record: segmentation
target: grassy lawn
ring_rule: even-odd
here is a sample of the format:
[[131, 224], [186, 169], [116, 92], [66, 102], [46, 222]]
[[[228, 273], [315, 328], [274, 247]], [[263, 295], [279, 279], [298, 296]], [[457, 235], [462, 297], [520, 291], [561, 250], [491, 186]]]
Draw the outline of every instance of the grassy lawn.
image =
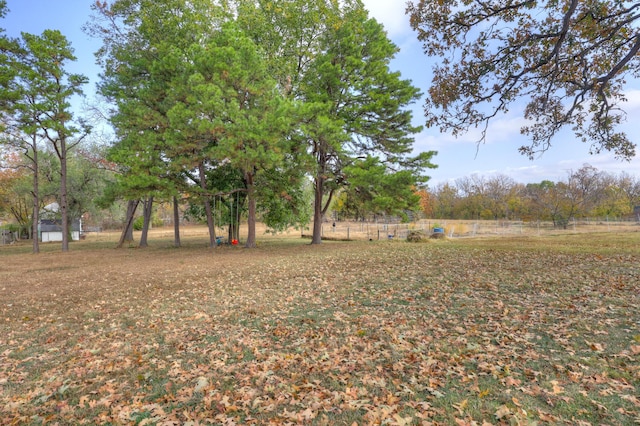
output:
[[170, 238], [155, 240], [149, 249], [113, 249], [113, 242], [94, 240], [71, 244], [71, 253], [58, 253], [58, 246], [46, 246], [41, 255], [28, 254], [28, 247], [0, 247], [0, 424], [274, 424], [361, 425], [365, 424], [424, 425], [522, 424], [640, 425], [640, 232], [539, 237], [467, 239], [412, 244], [401, 241], [326, 242], [317, 247], [300, 238], [265, 239], [257, 250], [230, 247], [208, 250], [203, 239], [186, 240], [183, 249], [172, 248]]

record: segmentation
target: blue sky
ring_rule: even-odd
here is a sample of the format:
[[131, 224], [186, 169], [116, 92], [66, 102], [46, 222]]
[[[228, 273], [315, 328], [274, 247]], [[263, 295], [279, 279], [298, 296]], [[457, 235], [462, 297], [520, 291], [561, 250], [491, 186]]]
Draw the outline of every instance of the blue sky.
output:
[[[630, 162], [617, 161], [611, 154], [588, 155], [589, 145], [575, 141], [572, 132], [567, 132], [555, 138], [553, 148], [532, 162], [518, 153], [518, 147], [528, 142], [518, 133], [523, 121], [521, 110], [513, 107], [509, 115], [498, 117], [490, 126], [485, 144], [477, 148], [478, 133], [472, 133], [456, 138], [437, 129], [426, 129], [416, 136], [415, 150], [420, 151], [439, 151], [433, 162], [439, 167], [428, 172], [431, 177], [430, 184], [436, 184], [475, 174], [488, 177], [494, 174], [505, 174], [522, 183], [537, 182], [547, 179], [556, 181], [565, 178], [568, 171], [578, 169], [587, 163], [601, 170], [616, 173], [623, 171], [640, 176], [640, 154]], [[89, 20], [90, 6], [95, 0], [7, 0], [9, 13], [1, 25], [9, 36], [19, 36], [21, 31], [39, 34], [47, 28], [60, 30], [71, 42], [79, 61], [69, 66], [69, 72], [86, 74], [91, 81], [85, 92], [91, 99], [99, 71], [94, 62], [94, 52], [101, 44], [83, 33], [81, 27]], [[423, 55], [420, 45], [408, 24], [408, 17], [404, 16], [405, 0], [363, 0], [373, 17], [384, 24], [390, 37], [400, 48], [400, 52], [392, 63], [392, 67], [426, 93], [430, 83], [431, 65], [429, 58]], [[628, 114], [628, 122], [624, 128], [632, 139], [640, 143], [640, 121], [635, 117], [640, 117], [640, 81], [629, 84], [627, 95], [629, 102], [625, 108]], [[415, 124], [424, 124], [422, 105], [419, 103], [413, 106]]]

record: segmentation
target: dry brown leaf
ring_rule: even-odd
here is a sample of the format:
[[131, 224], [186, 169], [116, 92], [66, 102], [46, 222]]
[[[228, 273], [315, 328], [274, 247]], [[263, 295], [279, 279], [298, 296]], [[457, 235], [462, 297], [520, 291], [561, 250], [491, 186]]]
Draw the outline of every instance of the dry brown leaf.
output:
[[506, 417], [511, 415], [512, 413], [510, 409], [505, 405], [501, 405], [494, 414], [495, 418], [499, 420]]

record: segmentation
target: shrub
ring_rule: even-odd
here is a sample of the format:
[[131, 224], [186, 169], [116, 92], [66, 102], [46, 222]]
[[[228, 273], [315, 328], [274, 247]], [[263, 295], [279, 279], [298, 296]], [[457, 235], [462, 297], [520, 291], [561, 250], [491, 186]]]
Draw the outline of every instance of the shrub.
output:
[[[133, 225], [133, 229], [136, 231], [141, 231], [143, 227], [144, 220], [144, 216], [139, 216], [134, 220]], [[154, 215], [151, 220], [151, 227], [154, 228], [160, 227], [164, 226], [164, 223], [162, 219]]]
[[421, 230], [413, 230], [408, 232], [407, 237], [407, 241], [410, 242], [421, 242], [426, 238], [426, 234]]
[[133, 223], [133, 229], [136, 231], [141, 231], [143, 227], [144, 220], [143, 216], [140, 216], [136, 218]]

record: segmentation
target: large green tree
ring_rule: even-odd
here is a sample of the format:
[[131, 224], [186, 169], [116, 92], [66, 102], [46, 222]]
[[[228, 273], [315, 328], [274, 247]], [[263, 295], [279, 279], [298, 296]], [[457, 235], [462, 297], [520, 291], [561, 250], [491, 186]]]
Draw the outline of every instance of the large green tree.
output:
[[[106, 2], [93, 4], [94, 18], [87, 26], [88, 32], [102, 40], [103, 46], [97, 53], [98, 62], [103, 66], [102, 80], [99, 85], [99, 91], [113, 103], [110, 119], [115, 129], [118, 140], [111, 152], [110, 159], [119, 165], [120, 171], [118, 188], [122, 195], [131, 201], [129, 211], [133, 214], [137, 200], [144, 199], [149, 214], [154, 197], [175, 197], [180, 193], [182, 176], [171, 163], [168, 153], [174, 143], [170, 139], [168, 111], [173, 107], [175, 100], [171, 93], [176, 80], [184, 76], [187, 65], [187, 49], [195, 43], [206, 40], [209, 30], [218, 26], [221, 9], [210, 2], [198, 0], [187, 3], [176, 0], [157, 2], [145, 0], [116, 0], [110, 4]], [[148, 243], [143, 237], [139, 244], [144, 247]], [[129, 227], [125, 226], [123, 237]], [[148, 229], [146, 220], [144, 230]]]
[[[291, 106], [277, 89], [276, 82], [270, 77], [261, 53], [255, 43], [231, 23], [226, 23], [217, 31], [213, 32], [208, 43], [191, 45], [189, 61], [193, 64], [193, 71], [187, 79], [187, 84], [183, 86], [187, 93], [178, 93], [177, 102], [168, 113], [173, 129], [193, 141], [201, 141], [201, 152], [207, 153], [207, 161], [217, 164], [225, 162], [240, 170], [244, 180], [244, 188], [247, 192], [248, 214], [248, 234], [245, 247], [256, 247], [255, 227], [257, 194], [255, 188], [258, 176], [262, 171], [275, 168], [282, 164], [286, 153], [290, 151], [288, 136], [291, 132]], [[204, 182], [204, 172], [200, 170], [200, 180]], [[189, 141], [180, 142], [182, 148]]]
[[581, 0], [496, 0], [478, 1], [454, 0], [419, 0], [409, 2], [407, 10], [411, 17], [411, 23], [424, 47], [424, 52], [434, 60], [433, 79], [425, 105], [426, 123], [457, 135], [471, 128], [481, 127], [484, 142], [489, 121], [513, 108], [516, 101], [526, 101], [524, 117], [532, 123], [524, 126], [521, 131], [530, 137], [530, 144], [521, 147], [520, 151], [531, 158], [550, 148], [554, 136], [564, 127], [570, 127], [579, 139], [590, 144], [592, 153], [611, 151], [619, 158], [630, 159], [635, 155], [635, 144], [617, 126], [626, 118], [623, 109], [627, 80], [638, 77], [640, 70], [640, 5], [637, 1]]
[[[43, 143], [49, 143], [51, 151], [55, 153], [59, 161], [60, 185], [58, 197], [60, 206], [63, 238], [62, 243], [62, 251], [68, 251], [69, 222], [68, 211], [67, 166], [68, 151], [80, 142], [89, 132], [89, 128], [71, 112], [71, 98], [82, 94], [82, 86], [88, 81], [84, 76], [67, 72], [64, 67], [75, 58], [71, 45], [59, 31], [45, 30], [40, 36], [26, 33], [22, 34], [21, 40], [13, 42], [14, 49], [4, 56], [4, 66], [10, 70], [2, 73], [9, 79], [3, 81], [3, 120], [6, 130], [6, 142], [21, 151], [28, 160], [26, 166], [31, 169], [33, 180], [33, 235], [37, 236], [38, 211], [40, 203], [39, 184], [39, 152]], [[33, 251], [38, 252], [39, 248], [36, 236], [33, 245]]]
[[[4, 29], [0, 29], [0, 128], [2, 135], [0, 142], [5, 148], [12, 160], [8, 167], [17, 167], [30, 170], [32, 187], [29, 193], [31, 200], [31, 211], [29, 215], [24, 215], [22, 205], [24, 201], [24, 196], [15, 196], [14, 188], [5, 188], [5, 194], [13, 194], [7, 200], [12, 200], [11, 212], [19, 223], [23, 224], [25, 217], [29, 218], [31, 228], [29, 234], [36, 236], [33, 240], [33, 253], [39, 253], [39, 242], [37, 237], [38, 215], [40, 204], [40, 193], [38, 185], [39, 179], [38, 175], [39, 169], [38, 153], [40, 149], [41, 137], [38, 133], [39, 129], [37, 119], [42, 112], [39, 103], [38, 88], [34, 87], [33, 80], [36, 72], [29, 63], [30, 56], [22, 40], [8, 38], [4, 33]], [[7, 10], [5, 1], [0, 1], [0, 17], [4, 18]], [[11, 155], [18, 151], [21, 155]]]
[[[31, 64], [33, 58], [20, 40], [9, 41], [3, 37], [3, 47], [2, 60], [3, 64], [2, 81], [2, 101], [3, 107], [0, 113], [2, 117], [3, 136], [0, 141], [9, 152], [19, 152], [23, 161], [13, 162], [13, 167], [21, 167], [30, 171], [31, 177], [31, 213], [29, 217], [31, 227], [30, 234], [35, 236], [32, 240], [32, 253], [39, 253], [40, 249], [37, 231], [40, 205], [39, 172], [39, 154], [43, 143], [38, 121], [43, 112], [39, 87], [36, 82], [39, 78], [38, 74]], [[24, 213], [16, 215], [16, 209], [12, 206], [12, 211], [19, 223], [23, 222]], [[21, 203], [24, 198], [18, 197]]]
[[339, 196], [340, 206], [336, 211], [345, 213], [358, 219], [364, 219], [370, 215], [385, 216], [393, 215], [408, 219], [408, 213], [418, 211], [420, 207], [420, 196], [416, 191], [423, 182], [410, 170], [393, 171], [374, 157], [369, 157], [357, 161], [345, 168], [347, 183]]
[[[294, 158], [290, 135], [290, 102], [286, 100], [266, 65], [263, 50], [231, 23], [232, 15], [228, 13], [225, 5], [202, 1], [186, 3], [178, 1], [155, 2], [118, 0], [110, 4], [96, 4], [95, 9], [104, 21], [94, 23], [93, 30], [103, 38], [104, 46], [99, 55], [105, 67], [104, 80], [101, 86], [102, 93], [114, 99], [115, 108], [112, 117], [120, 140], [114, 147], [111, 158], [122, 168], [121, 186], [133, 199], [147, 194], [183, 191], [203, 201], [205, 214], [209, 228], [210, 244], [214, 245], [215, 233], [212, 206], [216, 198], [243, 191], [248, 193], [249, 231], [247, 246], [255, 245], [256, 201], [261, 192], [256, 190], [256, 181], [268, 186], [261, 172], [282, 166], [290, 167]], [[211, 175], [227, 163], [240, 170], [243, 180], [242, 188], [233, 188], [222, 194], [215, 191], [216, 183], [208, 181]]]
[[[18, 42], [9, 37], [5, 33], [5, 29], [0, 27], [0, 111], [6, 111], [10, 107], [9, 103], [13, 100], [12, 91], [12, 85], [16, 71], [12, 64], [12, 56], [18, 49]], [[4, 19], [8, 11], [6, 4], [6, 0], [0, 0], [0, 19]], [[0, 121], [0, 130], [3, 130], [5, 122]]]
[[71, 45], [62, 33], [56, 30], [45, 30], [41, 36], [22, 34], [27, 50], [33, 58], [30, 62], [36, 73], [34, 77], [34, 84], [38, 89], [38, 94], [42, 107], [41, 115], [36, 118], [43, 138], [49, 142], [60, 163], [60, 184], [59, 201], [62, 229], [62, 251], [69, 251], [69, 211], [67, 181], [67, 162], [69, 150], [78, 145], [90, 132], [90, 128], [82, 120], [75, 117], [71, 110], [71, 100], [74, 96], [82, 95], [82, 88], [89, 80], [81, 74], [70, 74], [64, 68], [67, 63], [76, 60]]
[[392, 165], [419, 173], [426, 167], [432, 167], [430, 160], [434, 152], [428, 152], [411, 159], [413, 135], [421, 129], [411, 124], [412, 115], [406, 108], [420, 97], [420, 92], [398, 73], [390, 71], [389, 64], [398, 49], [387, 37], [382, 25], [369, 17], [360, 0], [307, 2], [299, 0], [240, 1], [239, 20], [245, 29], [267, 53], [270, 67], [282, 90], [291, 97], [303, 103], [301, 110], [301, 132], [308, 151], [315, 161], [310, 173], [314, 181], [314, 207], [313, 244], [320, 243], [323, 218], [337, 190], [345, 184], [344, 169], [358, 159], [371, 155], [377, 157], [388, 166]]
[[430, 162], [433, 152], [427, 152], [412, 158], [413, 135], [421, 129], [412, 125], [412, 113], [407, 109], [409, 104], [420, 98], [420, 92], [407, 80], [403, 80], [398, 72], [392, 72], [388, 66], [398, 49], [387, 37], [383, 28], [376, 20], [370, 18], [360, 2], [344, 5], [338, 22], [321, 36], [323, 51], [316, 59], [301, 84], [303, 100], [313, 105], [309, 135], [311, 151], [316, 160], [313, 243], [320, 243], [322, 220], [336, 188], [344, 184], [344, 167], [353, 163], [356, 159], [369, 155], [375, 156], [389, 166], [420, 172], [426, 167], [433, 167]]

